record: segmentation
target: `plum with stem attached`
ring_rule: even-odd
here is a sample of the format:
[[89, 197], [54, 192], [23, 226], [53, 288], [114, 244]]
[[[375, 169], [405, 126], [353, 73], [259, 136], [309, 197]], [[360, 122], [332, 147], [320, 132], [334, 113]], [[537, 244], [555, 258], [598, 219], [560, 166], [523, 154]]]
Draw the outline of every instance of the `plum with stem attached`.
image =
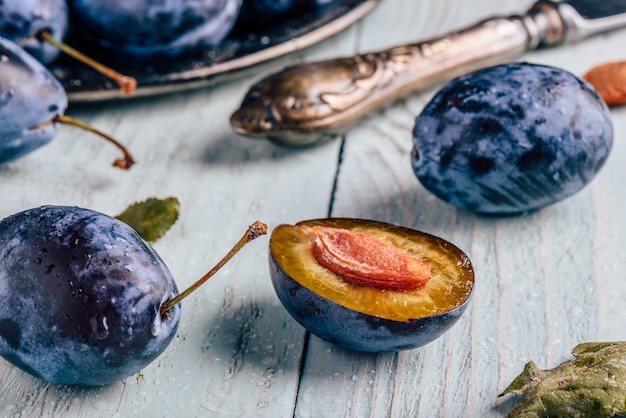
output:
[[105, 385], [135, 374], [151, 362], [165, 350], [175, 335], [181, 315], [180, 301], [207, 280], [248, 242], [267, 232], [267, 226], [258, 221], [251, 226], [231, 251], [210, 271], [187, 290], [179, 294], [171, 273], [159, 255], [130, 227], [117, 219], [89, 209], [67, 206], [45, 206], [17, 213], [0, 221], [0, 297], [4, 301], [0, 306], [0, 355], [19, 368], [34, 376], [56, 384], [87, 386]]
[[46, 67], [15, 43], [7, 39], [0, 38], [0, 118], [3, 122], [0, 128], [0, 165], [13, 161], [49, 143], [56, 135], [59, 123], [72, 124], [93, 132], [105, 138], [119, 148], [124, 154], [123, 158], [115, 160], [114, 165], [127, 170], [134, 164], [134, 159], [125, 147], [112, 137], [84, 123], [63, 114], [68, 104], [67, 94], [59, 82]]
[[115, 81], [124, 93], [129, 94], [136, 90], [137, 83], [134, 78], [122, 74], [94, 60], [63, 42], [68, 32], [69, 14], [66, 0], [5, 0], [0, 2], [0, 36], [12, 40], [45, 65], [52, 63], [59, 55], [61, 51], [91, 67]]
[[60, 52], [57, 47], [40, 38], [40, 33], [46, 31], [57, 40], [63, 40], [68, 32], [69, 18], [66, 0], [5, 0], [0, 3], [0, 35], [16, 42], [37, 59], [45, 64], [49, 64], [57, 58]]

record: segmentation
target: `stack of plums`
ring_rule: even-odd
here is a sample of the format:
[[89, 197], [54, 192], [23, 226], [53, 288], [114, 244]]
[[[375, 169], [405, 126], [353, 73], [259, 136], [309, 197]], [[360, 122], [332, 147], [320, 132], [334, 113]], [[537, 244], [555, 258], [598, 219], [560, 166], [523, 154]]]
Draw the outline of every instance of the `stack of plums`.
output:
[[219, 44], [227, 37], [235, 25], [254, 25], [256, 29], [269, 27], [294, 16], [316, 8], [333, 0], [205, 0], [199, 1], [109, 0], [7, 0], [0, 3], [0, 36], [16, 42], [44, 64], [51, 64], [59, 55], [58, 49], [41, 36], [43, 31], [48, 31], [56, 40], [64, 40], [70, 29], [87, 38], [96, 44], [118, 53], [125, 52], [141, 57], [165, 54], [176, 55], [189, 51]]
[[[173, 56], [215, 45], [223, 41], [239, 19], [239, 25], [254, 25], [257, 30], [261, 22], [271, 25], [296, 14], [312, 9], [332, 0], [206, 0], [200, 1], [102, 0], [6, 0], [0, 3], [0, 101], [0, 117], [5, 121], [0, 128], [0, 165], [14, 160], [48, 143], [55, 136], [60, 117], [67, 109], [68, 99], [63, 87], [48, 69], [59, 57], [61, 44], [71, 30], [98, 46], [115, 54], [126, 53], [141, 59], [164, 55]], [[135, 89], [134, 81], [111, 70], [124, 90], [129, 93]], [[132, 166], [132, 159], [126, 157], [126, 162], [117, 165]]]

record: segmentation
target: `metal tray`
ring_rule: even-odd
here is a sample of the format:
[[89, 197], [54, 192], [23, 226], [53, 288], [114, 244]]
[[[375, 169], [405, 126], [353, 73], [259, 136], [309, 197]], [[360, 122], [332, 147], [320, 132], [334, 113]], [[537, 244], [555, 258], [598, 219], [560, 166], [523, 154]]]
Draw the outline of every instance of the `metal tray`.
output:
[[306, 48], [343, 30], [371, 11], [380, 0], [336, 0], [318, 9], [292, 18], [267, 30], [256, 33], [247, 33], [242, 30], [236, 30], [221, 44], [213, 48], [206, 49], [195, 54], [166, 59], [141, 60], [113, 53], [83, 41], [72, 33], [68, 34], [67, 43], [120, 72], [137, 79], [137, 89], [132, 95], [124, 95], [111, 80], [69, 57], [61, 56], [50, 68], [66, 89], [70, 102], [97, 102], [167, 93], [206, 86], [243, 73], [264, 62]]

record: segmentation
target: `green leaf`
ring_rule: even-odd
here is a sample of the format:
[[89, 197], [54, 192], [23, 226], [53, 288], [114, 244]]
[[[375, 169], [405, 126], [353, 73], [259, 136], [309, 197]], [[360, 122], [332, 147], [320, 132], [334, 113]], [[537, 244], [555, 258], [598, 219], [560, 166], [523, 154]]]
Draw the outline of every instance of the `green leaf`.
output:
[[544, 417], [556, 418], [561, 417], [612, 417], [618, 414], [626, 414], [626, 342], [593, 342], [578, 344], [572, 352], [574, 359], [562, 363], [553, 369], [541, 370], [532, 362], [527, 363], [523, 371], [499, 396], [509, 393], [525, 396], [508, 414], [508, 418], [525, 417], [523, 418]]
[[164, 235], [176, 221], [179, 215], [179, 202], [177, 198], [173, 197], [162, 199], [150, 198], [142, 202], [138, 202], [131, 205], [122, 213], [116, 216], [117, 219], [129, 225], [146, 241], [151, 243], [156, 241]]

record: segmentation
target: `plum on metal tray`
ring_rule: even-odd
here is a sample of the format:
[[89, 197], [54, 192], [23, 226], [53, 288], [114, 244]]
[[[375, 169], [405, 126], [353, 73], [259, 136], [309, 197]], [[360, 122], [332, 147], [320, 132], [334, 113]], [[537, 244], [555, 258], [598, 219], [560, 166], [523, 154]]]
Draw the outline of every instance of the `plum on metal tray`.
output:
[[[118, 52], [113, 53], [91, 37], [85, 36], [76, 28], [70, 27], [66, 41], [74, 47], [82, 51], [89, 51], [89, 56], [137, 80], [137, 89], [131, 97], [148, 96], [197, 88], [249, 73], [256, 66], [285, 55], [301, 50], [335, 34], [352, 24], [374, 9], [380, 0], [348, 0], [316, 1], [317, 6], [311, 7], [312, 0], [297, 0], [297, 4], [301, 6], [305, 3], [310, 5], [301, 13], [290, 14], [285, 19], [268, 27], [263, 25], [249, 25], [239, 19], [232, 31], [219, 44], [187, 51], [174, 59], [146, 56], [140, 57]], [[65, 88], [72, 103], [97, 102], [127, 98], [107, 77], [62, 55], [49, 67]], [[72, 3], [71, 9], [83, 8], [98, 2], [99, 7], [88, 12], [99, 20], [112, 20], [112, 16], [97, 14], [111, 3], [118, 3], [127, 8], [146, 1], [120, 2], [82, 0]], [[158, 2], [152, 1], [157, 7], [180, 7], [184, 4], [206, 3], [210, 1]], [[152, 30], [155, 26], [148, 26], [151, 35], [159, 39], [159, 33]], [[271, 1], [274, 6], [285, 1]], [[256, 23], [261, 23], [257, 16], [252, 16]], [[136, 36], [136, 42], [146, 42]]]
[[321, 338], [352, 350], [367, 352], [382, 352], [408, 350], [422, 346], [436, 339], [456, 323], [469, 304], [474, 286], [474, 272], [471, 262], [465, 253], [446, 240], [420, 231], [371, 220], [343, 218], [328, 218], [303, 221], [294, 225], [282, 224], [272, 230], [269, 246], [269, 259], [271, 279], [278, 297], [287, 310], [302, 326]]
[[552, 204], [576, 193], [592, 180], [608, 158], [613, 143], [613, 128], [609, 110], [592, 86], [580, 78], [562, 69], [530, 63], [510, 63], [487, 68], [470, 73], [451, 81], [436, 94], [416, 119], [413, 133], [414, 145], [412, 164], [419, 181], [430, 191], [440, 198], [456, 206], [483, 214], [506, 215], [528, 212]]

